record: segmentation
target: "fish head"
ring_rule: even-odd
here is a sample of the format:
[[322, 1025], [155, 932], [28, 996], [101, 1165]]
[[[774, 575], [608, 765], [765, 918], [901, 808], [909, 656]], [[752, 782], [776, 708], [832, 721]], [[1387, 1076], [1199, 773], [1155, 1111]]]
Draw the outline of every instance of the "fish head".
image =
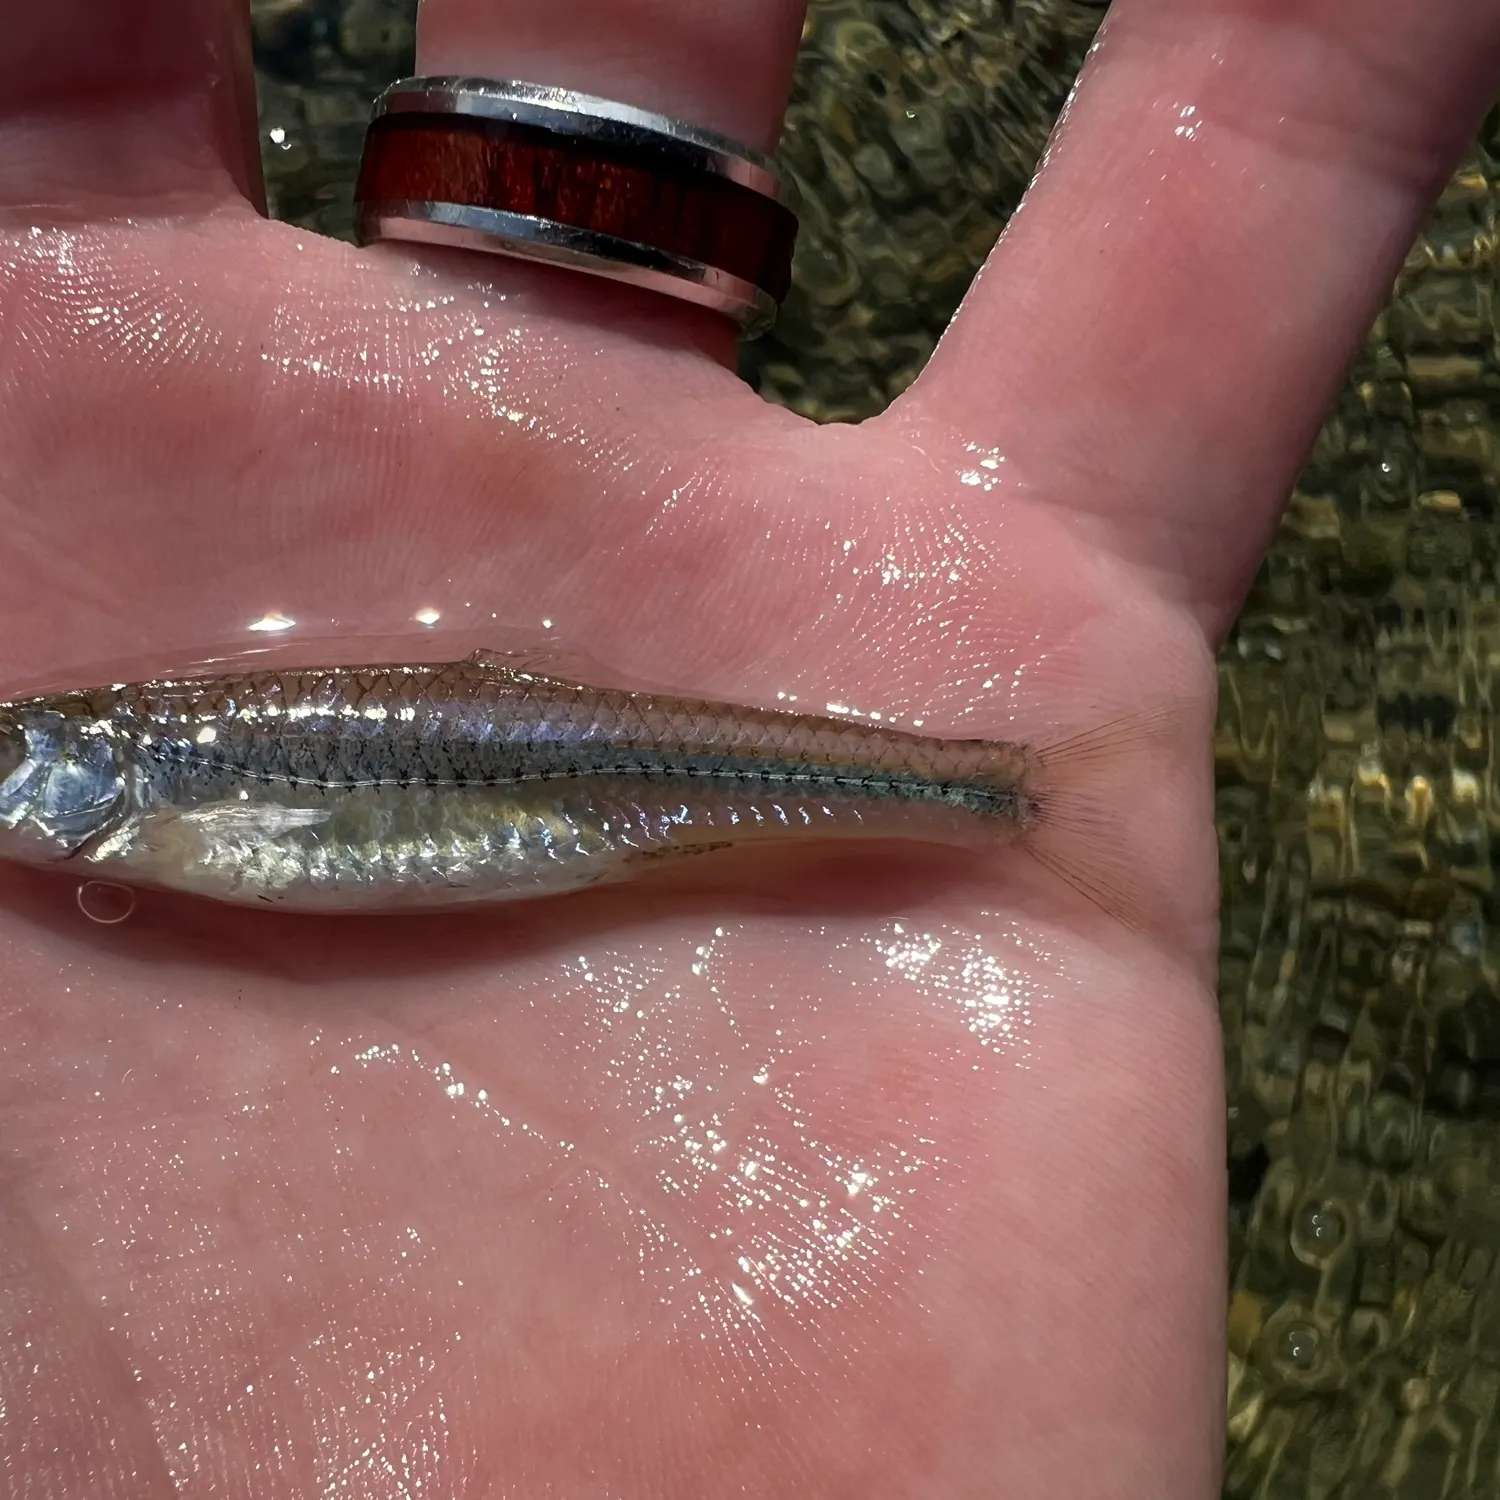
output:
[[22, 704], [0, 707], [0, 857], [44, 864], [69, 857], [110, 825], [125, 798], [126, 781], [113, 738], [101, 721], [82, 715], [66, 715], [53, 709]]

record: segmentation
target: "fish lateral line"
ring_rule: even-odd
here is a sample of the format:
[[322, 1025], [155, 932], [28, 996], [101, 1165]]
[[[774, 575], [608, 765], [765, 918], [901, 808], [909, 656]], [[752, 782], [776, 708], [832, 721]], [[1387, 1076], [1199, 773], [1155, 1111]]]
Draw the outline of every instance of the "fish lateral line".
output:
[[828, 788], [906, 800], [934, 800], [958, 803], [991, 800], [1001, 803], [1016, 800], [1017, 788], [974, 780], [947, 780], [856, 771], [789, 770], [770, 765], [747, 764], [712, 767], [673, 764], [669, 759], [658, 763], [555, 766], [497, 776], [451, 777], [431, 776], [330, 778], [254, 769], [231, 761], [177, 753], [158, 745], [144, 746], [146, 753], [163, 762], [259, 784], [333, 792], [366, 789], [500, 789], [553, 781], [623, 779], [668, 782], [684, 779], [748, 786], [766, 784], [815, 789]]

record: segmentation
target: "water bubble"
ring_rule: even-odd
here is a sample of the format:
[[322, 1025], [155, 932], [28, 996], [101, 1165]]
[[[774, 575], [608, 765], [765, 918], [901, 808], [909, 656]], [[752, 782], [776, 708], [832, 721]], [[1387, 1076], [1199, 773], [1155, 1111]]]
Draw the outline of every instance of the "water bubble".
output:
[[1315, 1367], [1321, 1354], [1322, 1337], [1320, 1331], [1310, 1323], [1295, 1322], [1288, 1325], [1282, 1332], [1276, 1348], [1277, 1357], [1298, 1371], [1309, 1371]]
[[79, 909], [90, 920], [101, 925], [117, 925], [127, 920], [134, 912], [137, 902], [136, 894], [129, 888], [111, 883], [96, 881], [85, 881], [78, 887], [76, 898]]
[[1294, 1217], [1291, 1232], [1293, 1251], [1302, 1259], [1316, 1264], [1329, 1257], [1344, 1241], [1347, 1231], [1347, 1222], [1341, 1209], [1333, 1202], [1314, 1200], [1305, 1203]]

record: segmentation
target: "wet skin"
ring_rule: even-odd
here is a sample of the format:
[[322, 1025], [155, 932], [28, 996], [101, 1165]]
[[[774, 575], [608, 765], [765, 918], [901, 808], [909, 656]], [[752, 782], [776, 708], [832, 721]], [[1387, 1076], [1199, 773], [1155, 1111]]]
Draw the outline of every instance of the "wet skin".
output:
[[[722, 328], [652, 299], [471, 257], [358, 251], [260, 220], [248, 205], [236, 18], [207, 6], [69, 3], [19, 21], [0, 66], [0, 607], [6, 683], [79, 685], [99, 662], [143, 673], [273, 641], [294, 660], [312, 640], [496, 645], [549, 630], [628, 673], [743, 702], [799, 701], [922, 718], [933, 732], [1024, 736], [1160, 701], [1178, 706], [1175, 734], [1127, 763], [1096, 869], [1129, 885], [1146, 929], [1133, 935], [1026, 861], [905, 852], [696, 860], [634, 888], [463, 918], [334, 921], [258, 915], [149, 896], [118, 926], [89, 921], [69, 880], [13, 871], [0, 884], [0, 1472], [45, 1496], [1194, 1496], [1215, 1493], [1222, 1404], [1223, 1141], [1213, 984], [1215, 878], [1208, 743], [1217, 645], [1326, 402], [1404, 246], [1496, 84], [1500, 31], [1487, 6], [1141, 0], [1119, 4], [1050, 165], [922, 383], [878, 422], [822, 431], [760, 404], [732, 376]], [[671, 109], [761, 142], [773, 135], [801, 15], [792, 4], [430, 2], [422, 68], [540, 78]]]

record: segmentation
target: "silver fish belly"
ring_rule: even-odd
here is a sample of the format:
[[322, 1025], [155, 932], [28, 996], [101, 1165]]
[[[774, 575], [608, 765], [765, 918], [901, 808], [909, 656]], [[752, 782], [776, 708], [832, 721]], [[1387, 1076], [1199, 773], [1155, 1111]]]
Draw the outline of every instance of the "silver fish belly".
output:
[[588, 686], [477, 658], [457, 664], [290, 671], [124, 685], [0, 705], [0, 857], [38, 864], [64, 863], [90, 878], [185, 891], [228, 902], [325, 911], [394, 911], [540, 896], [629, 877], [663, 861], [718, 847], [769, 840], [879, 838], [989, 846], [1019, 838], [1036, 817], [1035, 757], [1023, 747], [975, 740], [940, 740], [861, 722]]

